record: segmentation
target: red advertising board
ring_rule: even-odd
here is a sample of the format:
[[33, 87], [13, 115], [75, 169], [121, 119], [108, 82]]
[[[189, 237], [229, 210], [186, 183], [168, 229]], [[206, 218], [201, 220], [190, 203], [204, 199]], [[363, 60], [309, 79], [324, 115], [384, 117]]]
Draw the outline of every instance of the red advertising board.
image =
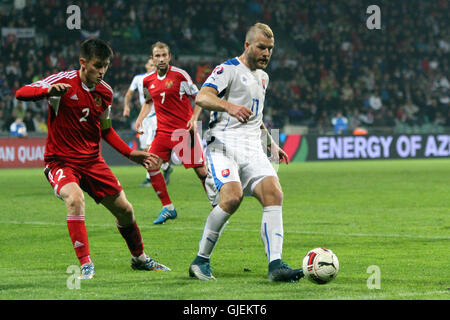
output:
[[44, 155], [46, 138], [17, 138], [0, 138], [0, 168], [44, 168]]

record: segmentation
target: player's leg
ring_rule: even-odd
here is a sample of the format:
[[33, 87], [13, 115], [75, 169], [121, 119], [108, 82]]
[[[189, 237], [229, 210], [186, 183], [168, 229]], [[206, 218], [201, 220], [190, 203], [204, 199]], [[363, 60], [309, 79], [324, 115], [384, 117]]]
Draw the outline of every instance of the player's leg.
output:
[[[180, 151], [181, 155], [180, 159], [185, 168], [193, 168], [203, 187], [206, 193], [205, 183], [208, 173], [208, 168], [206, 165], [202, 143], [202, 141], [198, 133], [195, 134], [189, 133], [186, 137], [182, 142], [182, 148]], [[192, 144], [191, 141], [195, 141]]]
[[199, 249], [196, 257], [190, 267], [189, 271], [190, 277], [195, 277], [200, 280], [215, 280], [210, 265], [210, 257], [216, 244], [228, 221], [231, 216], [238, 208], [243, 198], [243, 192], [238, 173], [239, 171], [234, 162], [221, 154], [220, 153], [208, 152], [208, 173], [206, 185], [207, 194], [213, 207], [206, 221], [201, 239], [199, 245]]
[[[139, 137], [140, 148], [145, 151], [149, 149], [154, 138], [156, 130], [156, 117], [154, 116], [151, 117], [147, 116], [142, 122], [142, 129], [143, 133]], [[149, 172], [146, 173], [146, 179], [138, 186], [141, 187], [148, 187], [152, 186]]]
[[177, 213], [173, 204], [170, 198], [165, 181], [160, 169], [161, 165], [164, 161], [169, 161], [171, 153], [171, 146], [170, 141], [171, 137], [162, 135], [156, 135], [154, 139], [148, 152], [153, 154], [159, 157], [160, 162], [158, 168], [153, 169], [148, 171], [150, 175], [151, 182], [154, 190], [160, 200], [163, 207], [162, 211], [158, 214], [158, 218], [152, 223], [156, 224], [162, 224], [168, 219], [174, 219], [177, 217]]
[[127, 199], [123, 190], [117, 194], [106, 196], [101, 202], [116, 218], [117, 227], [120, 233], [125, 240], [132, 256], [131, 261], [131, 268], [139, 270], [156, 270], [167, 271], [171, 269], [153, 260], [145, 254], [142, 237], [134, 216], [134, 210], [132, 205]]
[[92, 279], [95, 274], [94, 266], [90, 257], [88, 236], [85, 224], [85, 204], [84, 193], [78, 184], [73, 181], [62, 186], [59, 192], [59, 195], [66, 205], [67, 211], [67, 224], [68, 230], [76, 255], [79, 260], [81, 268], [81, 272], [80, 279]]
[[253, 191], [254, 196], [259, 200], [263, 207], [263, 213], [261, 225], [261, 237], [264, 244], [266, 255], [268, 257], [269, 263], [274, 260], [281, 259], [283, 240], [282, 202], [283, 200], [283, 195], [280, 183], [275, 176], [264, 177], [254, 188]]
[[203, 187], [206, 193], [206, 188], [205, 183], [208, 173], [208, 169], [206, 165], [202, 165], [204, 166], [194, 167], [194, 170], [197, 176], [202, 184]]
[[261, 238], [264, 244], [265, 251], [269, 264], [269, 279], [273, 281], [280, 281], [295, 282], [303, 276], [302, 269], [292, 269], [281, 260], [282, 253], [284, 232], [283, 227], [282, 210], [283, 194], [281, 186], [276, 176], [268, 176], [257, 182], [253, 189], [253, 194], [263, 206], [263, 213], [261, 225]]
[[230, 182], [223, 185], [220, 190], [220, 203], [214, 207], [207, 218], [199, 245], [199, 249], [196, 257], [190, 267], [189, 272], [190, 276], [202, 280], [215, 280], [210, 265], [210, 257], [227, 223], [231, 216], [238, 208], [242, 200], [242, 189], [239, 182]]
[[90, 257], [88, 237], [85, 224], [85, 203], [84, 194], [79, 184], [80, 174], [71, 167], [62, 162], [56, 161], [47, 164], [44, 172], [57, 197], [64, 201], [67, 211], [67, 227], [75, 253], [80, 263], [82, 273], [80, 279], [91, 279], [95, 274], [94, 266]]

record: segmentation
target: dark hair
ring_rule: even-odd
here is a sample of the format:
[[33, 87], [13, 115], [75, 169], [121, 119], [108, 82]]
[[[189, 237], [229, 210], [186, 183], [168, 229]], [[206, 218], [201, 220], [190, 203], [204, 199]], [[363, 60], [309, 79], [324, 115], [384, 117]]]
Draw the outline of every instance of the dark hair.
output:
[[80, 57], [86, 59], [86, 61], [90, 61], [91, 59], [95, 57], [102, 60], [107, 60], [113, 56], [113, 52], [111, 48], [105, 41], [98, 39], [89, 39], [84, 41], [81, 45], [80, 53]]

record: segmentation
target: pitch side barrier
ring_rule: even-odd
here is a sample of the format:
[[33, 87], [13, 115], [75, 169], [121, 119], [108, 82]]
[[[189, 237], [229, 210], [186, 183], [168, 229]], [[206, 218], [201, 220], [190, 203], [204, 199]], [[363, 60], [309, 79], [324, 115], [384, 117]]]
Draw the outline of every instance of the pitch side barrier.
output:
[[[280, 143], [292, 162], [315, 161], [348, 160], [393, 159], [416, 159], [439, 158], [450, 158], [450, 134], [415, 134], [381, 135], [299, 135], [295, 134], [287, 135], [280, 134]], [[0, 169], [9, 168], [44, 168], [45, 137], [35, 137], [19, 138], [12, 137], [8, 138], [0, 138]], [[106, 143], [102, 142], [101, 147], [101, 153], [109, 165], [136, 165], [121, 155]], [[138, 149], [138, 139], [133, 133], [121, 132], [121, 137], [133, 149]]]
[[416, 159], [439, 158], [450, 158], [450, 134], [407, 134], [385, 135], [299, 135], [293, 134], [283, 137], [282, 142], [283, 148], [288, 154], [290, 159], [295, 162], [304, 161], [345, 160], [395, 159]]

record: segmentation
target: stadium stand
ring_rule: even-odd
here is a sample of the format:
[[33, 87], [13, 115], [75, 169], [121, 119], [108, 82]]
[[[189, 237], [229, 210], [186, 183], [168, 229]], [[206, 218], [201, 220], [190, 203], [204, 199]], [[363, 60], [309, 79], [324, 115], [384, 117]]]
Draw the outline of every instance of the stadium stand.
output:
[[[274, 29], [276, 45], [268, 71], [271, 78], [265, 109], [265, 121], [268, 127], [282, 128], [288, 125], [303, 126], [311, 133], [334, 134], [332, 121], [339, 112], [347, 121], [347, 134], [360, 127], [392, 133], [411, 133], [448, 132], [450, 127], [448, 64], [449, 52], [448, 1], [378, 1], [381, 11], [382, 30], [369, 30], [366, 26], [368, 2], [358, 0], [332, 1], [208, 0], [79, 1], [75, 3], [81, 8], [81, 28], [69, 30], [66, 25], [68, 1], [10, 1], [0, 0], [0, 26], [2, 30], [0, 69], [0, 131], [8, 135], [10, 126], [17, 118], [23, 118], [29, 132], [45, 132], [46, 103], [23, 103], [14, 99], [14, 92], [21, 86], [63, 69], [78, 69], [78, 45], [88, 37], [99, 37], [109, 42], [115, 51], [115, 56], [105, 80], [114, 88], [114, 127], [118, 129], [131, 129], [131, 122], [139, 112], [136, 96], [131, 118], [122, 118], [123, 99], [133, 76], [144, 71], [144, 61], [148, 57], [151, 44], [159, 40], [166, 42], [172, 47], [173, 64], [188, 71], [199, 87], [215, 65], [242, 52], [245, 29], [256, 21], [268, 23]], [[202, 119], [206, 120], [209, 116], [202, 113]]]

